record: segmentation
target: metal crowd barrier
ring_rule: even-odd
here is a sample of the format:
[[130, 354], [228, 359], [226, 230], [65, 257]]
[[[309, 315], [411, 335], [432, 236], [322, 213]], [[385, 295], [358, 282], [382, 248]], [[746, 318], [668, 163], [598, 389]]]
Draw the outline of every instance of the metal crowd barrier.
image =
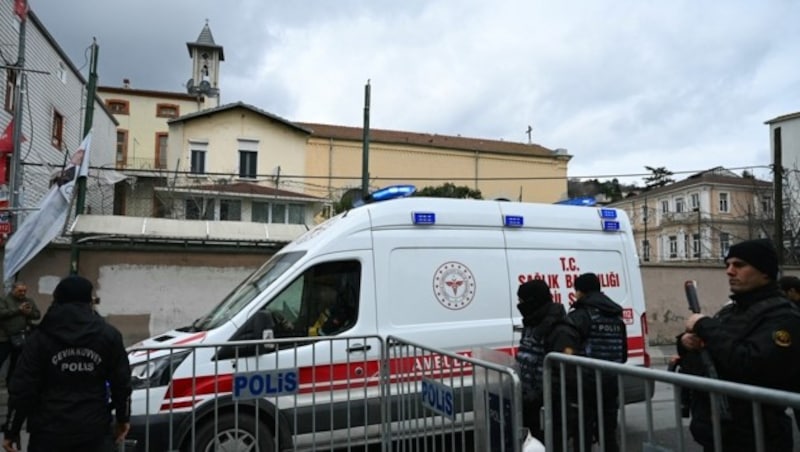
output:
[[[619, 391], [619, 417], [618, 428], [620, 451], [628, 451], [626, 427], [626, 407], [622, 379], [626, 376], [640, 379], [646, 391], [645, 410], [647, 430], [644, 444], [630, 445], [636, 450], [687, 451], [688, 442], [694, 440], [684, 432], [681, 404], [681, 390], [691, 390], [705, 392], [710, 396], [710, 402], [714, 447], [716, 452], [722, 452], [721, 414], [719, 402], [724, 396], [750, 402], [753, 410], [752, 424], [754, 433], [756, 452], [766, 452], [762, 408], [765, 404], [800, 409], [800, 394], [796, 393], [678, 373], [621, 364], [572, 355], [551, 353], [546, 356], [544, 364], [544, 412], [543, 421], [547, 451], [553, 450], [555, 435], [560, 435], [564, 450], [568, 449], [568, 441], [583, 440], [592, 433], [584, 422], [584, 413], [586, 402], [584, 379], [588, 372], [594, 376], [597, 411], [602, 413], [601, 374], [612, 375], [616, 380]], [[673, 391], [675, 440], [668, 444], [656, 444], [652, 397], [654, 381], [672, 385]], [[577, 395], [577, 418], [578, 426], [577, 431], [568, 432], [567, 409], [569, 402], [567, 390], [570, 386]], [[560, 405], [559, 414], [562, 428], [558, 432], [554, 432], [554, 402]], [[594, 447], [604, 452], [602, 425], [606, 420], [599, 416], [601, 440]], [[553, 378], [558, 378], [560, 391], [557, 395], [553, 391]], [[574, 438], [569, 438], [571, 432]]]
[[421, 451], [436, 450], [464, 451], [468, 450], [518, 452], [528, 429], [521, 428], [521, 391], [519, 377], [513, 369], [513, 357], [505, 353], [484, 349], [461, 353], [456, 353], [419, 344], [390, 335], [386, 340], [386, 402], [388, 423], [384, 443], [394, 451]]
[[[240, 450], [244, 451], [327, 450], [381, 441], [383, 418], [382, 395], [383, 340], [377, 336], [272, 339], [183, 346], [130, 348], [128, 353], [139, 353], [154, 364], [144, 371], [150, 376], [156, 375], [158, 365], [174, 369], [186, 359], [192, 369], [192, 376], [168, 378], [171, 371], [157, 383], [135, 388], [132, 403], [132, 426], [129, 438], [137, 442], [136, 450], [143, 452]], [[168, 357], [156, 362], [164, 354]]]
[[[417, 344], [395, 337], [361, 336], [272, 339], [195, 345], [129, 348], [129, 354], [137, 354], [151, 364], [140, 367], [132, 402], [132, 424], [127, 451], [152, 452], [241, 450], [246, 451], [325, 450], [348, 450], [368, 444], [386, 451], [467, 450], [519, 451], [525, 430], [521, 428], [520, 383], [509, 355], [488, 350], [475, 351], [467, 356]], [[191, 375], [172, 375], [179, 365], [191, 367]]]

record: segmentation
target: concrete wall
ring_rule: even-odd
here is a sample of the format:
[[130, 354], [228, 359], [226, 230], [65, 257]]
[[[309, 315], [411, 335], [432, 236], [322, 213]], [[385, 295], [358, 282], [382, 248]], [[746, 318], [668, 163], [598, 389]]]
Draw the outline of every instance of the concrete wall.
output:
[[[85, 250], [80, 252], [79, 273], [94, 282], [96, 294], [102, 300], [97, 310], [122, 332], [127, 345], [161, 332], [189, 324], [214, 306], [251, 272], [269, 258], [270, 254], [240, 252], [234, 253], [151, 250], [143, 251], [130, 248], [117, 250]], [[29, 284], [29, 294], [43, 312], [50, 306], [54, 289], [59, 280], [68, 273], [70, 250], [65, 246], [52, 246], [42, 251], [19, 275], [19, 279]]]
[[[127, 345], [172, 328], [187, 325], [213, 307], [246, 276], [270, 257], [266, 252], [223, 252], [129, 248], [113, 250], [83, 250], [80, 255], [80, 273], [95, 282], [96, 291], [101, 300], [99, 312], [122, 331]], [[651, 344], [670, 344], [684, 328], [684, 322], [689, 313], [685, 298], [684, 283], [687, 279], [697, 280], [700, 303], [705, 312], [714, 313], [729, 299], [727, 278], [721, 265], [687, 266], [648, 265], [642, 268], [649, 328], [649, 340]], [[66, 246], [51, 246], [34, 259], [19, 275], [29, 286], [29, 292], [42, 310], [50, 306], [54, 286], [68, 272], [69, 250]], [[800, 268], [786, 269], [785, 274], [800, 275]]]
[[[676, 335], [684, 331], [684, 323], [690, 312], [687, 305], [684, 289], [684, 281], [691, 279], [697, 282], [699, 300], [703, 312], [711, 314], [719, 310], [728, 300], [728, 282], [724, 267], [720, 264], [701, 266], [682, 266], [648, 265], [641, 268], [647, 306], [647, 315], [649, 330], [649, 340], [651, 344], [662, 344], [673, 343]], [[800, 276], [800, 267], [784, 268], [784, 274]]]

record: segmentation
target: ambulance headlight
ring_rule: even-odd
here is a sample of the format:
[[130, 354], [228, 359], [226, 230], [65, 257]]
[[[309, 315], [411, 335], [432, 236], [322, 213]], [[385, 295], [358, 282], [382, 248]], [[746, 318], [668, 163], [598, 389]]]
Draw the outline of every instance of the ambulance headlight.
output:
[[191, 352], [191, 350], [185, 350], [176, 352], [140, 363], [131, 366], [132, 378], [132, 389], [142, 389], [169, 385], [172, 374], [178, 366]]

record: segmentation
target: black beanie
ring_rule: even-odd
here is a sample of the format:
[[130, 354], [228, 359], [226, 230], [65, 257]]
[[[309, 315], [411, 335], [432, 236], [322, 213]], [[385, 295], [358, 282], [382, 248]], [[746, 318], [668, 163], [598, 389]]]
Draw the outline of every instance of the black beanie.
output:
[[772, 280], [776, 280], [778, 272], [778, 262], [776, 249], [770, 239], [755, 239], [741, 242], [730, 247], [725, 259], [726, 263], [729, 258], [735, 257], [744, 261], [766, 275]]
[[596, 274], [592, 273], [584, 273], [577, 277], [574, 283], [575, 289], [585, 294], [601, 291], [601, 285], [599, 279]]
[[60, 281], [53, 292], [54, 302], [59, 303], [81, 302], [86, 303], [92, 303], [93, 284], [88, 280], [80, 276], [68, 276]]
[[523, 303], [532, 305], [533, 306], [539, 306], [548, 303], [552, 303], [552, 295], [549, 287], [543, 280], [533, 279], [535, 280], [530, 280], [520, 285], [517, 292], [517, 295]]

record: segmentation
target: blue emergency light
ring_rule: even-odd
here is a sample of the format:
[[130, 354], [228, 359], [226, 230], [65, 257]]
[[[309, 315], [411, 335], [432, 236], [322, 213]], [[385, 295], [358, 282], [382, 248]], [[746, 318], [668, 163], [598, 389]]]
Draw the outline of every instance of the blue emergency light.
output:
[[392, 199], [410, 196], [416, 191], [416, 187], [412, 185], [394, 185], [375, 191], [364, 198], [364, 202], [368, 204], [368, 203], [384, 201]]
[[617, 217], [617, 213], [616, 209], [612, 209], [602, 208], [598, 210], [599, 214], [602, 219], [616, 219]]
[[431, 212], [412, 212], [412, 218], [413, 224], [418, 225], [433, 225], [436, 221], [436, 217], [435, 213]]
[[605, 231], [612, 232], [616, 232], [620, 230], [620, 221], [604, 220], [602, 222], [602, 230]]
[[555, 202], [554, 204], [564, 205], [583, 206], [590, 207], [596, 205], [596, 199], [591, 196], [580, 197], [570, 198], [563, 200]]
[[508, 227], [512, 227], [519, 228], [524, 226], [524, 220], [522, 216], [512, 215], [504, 215], [504, 226]]

